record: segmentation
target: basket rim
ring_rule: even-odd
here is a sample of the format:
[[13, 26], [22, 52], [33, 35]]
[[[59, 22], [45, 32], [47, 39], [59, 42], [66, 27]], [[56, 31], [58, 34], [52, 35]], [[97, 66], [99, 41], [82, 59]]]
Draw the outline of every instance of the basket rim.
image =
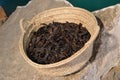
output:
[[[33, 66], [39, 68], [48, 68], [57, 67], [65, 64], [68, 63], [73, 60], [84, 52], [89, 46], [90, 45], [91, 45], [96, 38], [99, 33], [100, 28], [97, 23], [96, 19], [94, 15], [88, 11], [84, 9], [75, 7], [59, 7], [61, 8], [56, 8], [44, 11], [40, 13], [37, 14], [43, 14], [49, 11], [55, 11], [61, 9], [72, 9], [81, 10], [86, 12], [93, 17], [93, 18], [96, 22], [95, 26], [97, 27], [97, 28], [94, 33], [94, 36], [89, 39], [82, 48], [75, 53], [71, 56], [65, 59], [58, 62], [57, 62], [50, 64], [39, 64], [31, 60], [27, 55], [24, 50], [23, 46], [23, 42], [24, 34], [22, 34], [20, 38], [19, 43], [20, 52], [26, 61]], [[29, 25], [31, 25], [30, 23]]]

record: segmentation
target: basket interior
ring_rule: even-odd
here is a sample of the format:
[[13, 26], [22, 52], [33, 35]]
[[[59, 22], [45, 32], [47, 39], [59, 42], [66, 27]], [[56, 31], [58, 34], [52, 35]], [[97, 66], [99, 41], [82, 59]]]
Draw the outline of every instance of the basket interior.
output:
[[86, 11], [85, 11], [81, 9], [82, 10], [67, 8], [63, 9], [51, 10], [49, 12], [49, 10], [39, 14], [34, 17], [33, 18], [31, 22], [32, 22], [32, 23], [27, 30], [24, 36], [23, 37], [23, 47], [26, 54], [26, 49], [31, 37], [31, 33], [38, 30], [40, 27], [41, 29], [41, 24], [44, 23], [48, 24], [49, 23], [54, 22], [52, 21], [56, 22], [60, 22], [62, 23], [67, 21], [69, 22], [78, 23], [76, 24], [82, 23], [84, 27], [86, 27], [89, 32], [90, 32], [91, 36], [91, 37], [88, 42], [93, 38], [94, 38], [95, 35], [96, 37], [95, 33], [96, 35], [96, 31], [98, 31], [98, 28], [97, 23], [95, 17]]

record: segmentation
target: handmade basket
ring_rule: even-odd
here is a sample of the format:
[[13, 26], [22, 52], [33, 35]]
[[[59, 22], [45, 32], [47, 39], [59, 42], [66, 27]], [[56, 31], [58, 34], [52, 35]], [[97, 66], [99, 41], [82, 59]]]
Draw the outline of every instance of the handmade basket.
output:
[[[34, 67], [39, 71], [42, 73], [40, 74], [45, 74], [53, 76], [61, 76], [70, 74], [75, 72], [81, 69], [89, 60], [92, 54], [93, 43], [99, 32], [99, 27], [97, 23], [96, 19], [93, 14], [88, 11], [85, 10], [80, 8], [72, 7], [62, 7], [60, 8], [56, 8], [42, 12], [38, 14], [34, 17], [33, 17], [31, 21], [27, 21], [23, 19], [20, 20], [20, 27], [22, 31], [22, 34], [20, 40], [19, 47], [22, 55], [27, 62]], [[58, 22], [67, 22], [65, 21], [71, 22], [78, 23], [76, 24], [82, 23], [87, 29], [90, 33], [91, 34], [91, 38], [89, 40], [84, 46], [84, 47], [80, 49], [80, 50], [75, 53], [70, 57], [66, 59], [55, 63], [43, 65], [44, 64], [39, 64], [34, 62], [30, 59], [28, 57], [26, 53], [26, 48], [31, 36], [31, 34], [33, 31], [37, 31], [40, 27], [41, 29], [41, 23], [45, 23], [47, 24], [53, 22], [53, 21]], [[22, 25], [24, 24], [25, 26]], [[28, 25], [25, 25], [26, 24]]]

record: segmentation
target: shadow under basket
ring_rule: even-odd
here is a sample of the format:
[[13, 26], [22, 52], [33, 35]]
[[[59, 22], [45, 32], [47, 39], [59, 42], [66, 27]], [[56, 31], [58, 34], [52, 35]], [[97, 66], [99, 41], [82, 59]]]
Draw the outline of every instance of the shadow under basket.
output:
[[[38, 70], [42, 74], [44, 74], [52, 76], [62, 76], [70, 74], [75, 72], [81, 69], [86, 63], [90, 58], [92, 54], [93, 44], [93, 43], [97, 36], [99, 32], [99, 28], [100, 29], [97, 23], [96, 19], [93, 14], [88, 11], [85, 10], [80, 8], [72, 7], [63, 7], [59, 8], [56, 8], [48, 10], [45, 11], [38, 14], [34, 17], [33, 17], [31, 21], [26, 20], [22, 19], [20, 21], [20, 27], [22, 31], [22, 33], [19, 44], [20, 51], [22, 55], [27, 62]], [[31, 33], [38, 30], [40, 27], [41, 29], [41, 23], [45, 23], [47, 24], [53, 22], [53, 21], [56, 22], [62, 22], [62, 23], [67, 21], [69, 22], [78, 23], [76, 24], [82, 23], [84, 27], [88, 30], [91, 35], [90, 39], [89, 40], [80, 50], [75, 53], [70, 57], [64, 60], [62, 60], [58, 62], [50, 64], [42, 65], [44, 64], [39, 64], [34, 62], [27, 56], [26, 49], [31, 36]]]

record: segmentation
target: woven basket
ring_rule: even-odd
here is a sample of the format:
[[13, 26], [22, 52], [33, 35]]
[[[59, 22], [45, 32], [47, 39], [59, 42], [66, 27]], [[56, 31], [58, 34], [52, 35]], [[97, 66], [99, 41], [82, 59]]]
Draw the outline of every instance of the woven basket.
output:
[[[57, 8], [45, 11], [36, 15], [31, 21], [29, 21], [21, 19], [20, 22], [20, 27], [22, 31], [22, 35], [20, 39], [19, 47], [22, 55], [27, 62], [31, 65], [37, 69], [42, 73], [40, 74], [45, 74], [53, 76], [61, 76], [70, 74], [75, 72], [82, 68], [88, 61], [91, 56], [92, 53], [93, 43], [99, 32], [99, 25], [98, 27], [96, 19], [93, 15], [93, 14], [85, 10], [80, 8], [70, 7], [60, 7], [62, 8]], [[29, 59], [26, 53], [26, 48], [31, 36], [31, 33], [38, 30], [41, 26], [41, 23], [45, 23], [47, 24], [54, 21], [57, 22], [67, 22], [65, 21], [71, 22], [78, 23], [76, 24], [82, 23], [87, 29], [90, 32], [91, 36], [90, 40], [85, 44], [83, 48], [82, 48], [78, 51], [75, 53], [70, 57], [64, 60], [54, 63], [45, 65], [39, 64], [36, 63]], [[24, 27], [23, 25], [24, 23]], [[26, 24], [28, 25], [25, 25]]]

